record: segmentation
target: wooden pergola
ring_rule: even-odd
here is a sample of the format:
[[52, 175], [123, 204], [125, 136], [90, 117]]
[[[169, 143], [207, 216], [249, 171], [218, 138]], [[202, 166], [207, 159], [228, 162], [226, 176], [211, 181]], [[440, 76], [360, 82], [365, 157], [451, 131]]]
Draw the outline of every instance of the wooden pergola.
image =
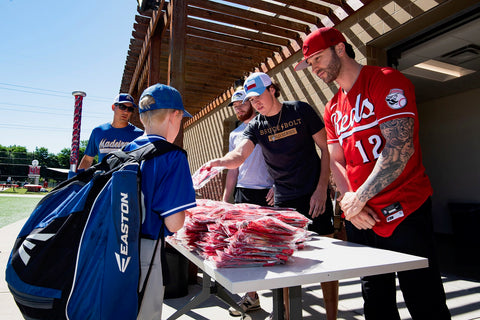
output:
[[185, 128], [198, 119], [230, 99], [235, 88], [235, 81], [241, 80], [252, 71], [268, 72], [300, 50], [304, 38], [312, 31], [323, 26], [334, 26], [373, 0], [201, 0], [160, 0], [157, 9], [140, 12], [136, 15], [122, 79], [120, 91], [129, 93], [138, 99], [142, 91], [150, 85], [160, 82], [173, 86], [181, 92], [185, 107], [195, 117], [185, 122]]

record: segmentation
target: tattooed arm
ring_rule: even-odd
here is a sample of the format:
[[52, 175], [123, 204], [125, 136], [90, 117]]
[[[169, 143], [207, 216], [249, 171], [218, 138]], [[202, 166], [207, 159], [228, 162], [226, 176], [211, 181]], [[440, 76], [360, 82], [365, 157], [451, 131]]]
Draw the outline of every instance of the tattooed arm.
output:
[[414, 122], [414, 118], [399, 118], [381, 124], [380, 128], [385, 140], [385, 146], [380, 156], [377, 161], [373, 170], [365, 182], [360, 186], [356, 192], [347, 192], [340, 203], [347, 219], [351, 219], [362, 210], [368, 200], [372, 198], [400, 176], [404, 169], [408, 161], [414, 152], [413, 138]]

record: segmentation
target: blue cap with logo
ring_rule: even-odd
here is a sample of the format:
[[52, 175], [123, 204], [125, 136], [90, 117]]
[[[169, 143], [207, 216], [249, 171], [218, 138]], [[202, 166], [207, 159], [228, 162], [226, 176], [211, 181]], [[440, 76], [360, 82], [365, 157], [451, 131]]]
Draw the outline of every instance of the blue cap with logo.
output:
[[131, 95], [130, 95], [126, 93], [121, 93], [117, 95], [114, 100], [114, 104], [125, 103], [130, 103], [135, 107], [139, 107], [135, 104], [134, 99]]
[[[175, 88], [162, 84], [158, 83], [151, 86], [144, 90], [140, 98], [139, 113], [157, 109], [174, 109], [183, 111], [183, 117], [192, 117], [190, 113], [185, 110], [180, 93]], [[147, 100], [143, 98], [149, 96]]]
[[258, 96], [262, 94], [268, 86], [272, 84], [271, 78], [266, 74], [262, 72], [255, 72], [250, 75], [245, 81], [243, 86], [246, 94], [244, 101], [249, 98], [253, 96]]

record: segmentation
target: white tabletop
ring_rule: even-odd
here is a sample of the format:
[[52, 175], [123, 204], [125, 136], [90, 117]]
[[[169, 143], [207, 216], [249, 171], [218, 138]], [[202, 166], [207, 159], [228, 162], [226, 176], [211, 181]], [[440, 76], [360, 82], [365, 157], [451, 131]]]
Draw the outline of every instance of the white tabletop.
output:
[[175, 248], [226, 289], [232, 293], [237, 293], [298, 286], [306, 284], [352, 278], [363, 276], [423, 268], [428, 266], [428, 259], [391, 251], [378, 249], [330, 238], [326, 237], [314, 237], [313, 241], [307, 242], [304, 249], [296, 251], [287, 264], [270, 267], [224, 268], [216, 268], [212, 262], [204, 260], [199, 255], [188, 250], [182, 246], [169, 241]]

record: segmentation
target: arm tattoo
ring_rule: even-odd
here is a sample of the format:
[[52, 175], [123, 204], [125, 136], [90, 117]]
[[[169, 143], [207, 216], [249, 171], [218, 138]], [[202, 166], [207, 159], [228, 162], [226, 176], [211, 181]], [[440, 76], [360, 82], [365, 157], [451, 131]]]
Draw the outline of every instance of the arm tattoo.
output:
[[414, 122], [414, 118], [399, 118], [380, 124], [380, 128], [385, 140], [385, 145], [379, 158], [378, 158], [374, 168], [368, 178], [360, 188], [358, 195], [361, 200], [366, 201], [370, 199], [381, 191], [401, 175], [408, 161], [414, 152], [413, 138]]

